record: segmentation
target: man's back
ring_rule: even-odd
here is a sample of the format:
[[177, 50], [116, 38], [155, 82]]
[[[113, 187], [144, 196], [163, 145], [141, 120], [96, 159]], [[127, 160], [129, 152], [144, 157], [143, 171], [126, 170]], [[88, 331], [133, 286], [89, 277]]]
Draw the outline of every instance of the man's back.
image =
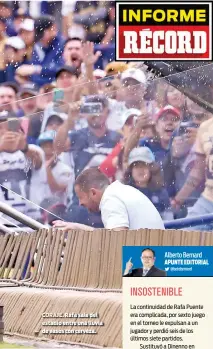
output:
[[125, 227], [132, 230], [137, 229], [145, 228], [156, 229], [164, 229], [164, 225], [161, 217], [157, 210], [149, 199], [142, 193], [138, 190], [130, 186], [122, 184], [117, 180], [106, 189], [104, 193], [100, 204], [100, 208], [102, 217], [103, 224], [106, 229], [112, 229], [121, 227]]

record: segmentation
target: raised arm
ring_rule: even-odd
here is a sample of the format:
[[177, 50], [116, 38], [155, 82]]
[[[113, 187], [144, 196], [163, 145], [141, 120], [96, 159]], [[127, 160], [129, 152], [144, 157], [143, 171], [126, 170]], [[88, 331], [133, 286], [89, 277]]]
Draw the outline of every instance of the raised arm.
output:
[[55, 150], [58, 155], [68, 149], [66, 148], [71, 146], [70, 140], [68, 136], [69, 131], [73, 130], [75, 125], [76, 116], [79, 111], [79, 103], [77, 102], [75, 103], [73, 103], [73, 107], [69, 106], [68, 116], [67, 120], [64, 121], [64, 122], [59, 128], [57, 132], [56, 136], [54, 140], [54, 146]]
[[125, 168], [128, 161], [129, 155], [132, 149], [138, 146], [139, 141], [142, 130], [149, 126], [151, 122], [149, 115], [148, 117], [145, 113], [140, 116], [139, 117], [134, 128], [127, 139], [125, 144], [124, 151], [123, 160], [124, 168]]
[[195, 145], [195, 150], [196, 156], [193, 167], [184, 185], [180, 191], [178, 193], [171, 203], [172, 203], [173, 207], [178, 207], [185, 202], [188, 197], [192, 194], [195, 189], [197, 189], [200, 184], [205, 177], [206, 161], [206, 157], [205, 152], [203, 148], [202, 134], [203, 134], [202, 126], [201, 126], [198, 132]]
[[83, 44], [83, 61], [85, 65], [86, 75], [85, 77], [87, 82], [86, 87], [90, 95], [97, 94], [98, 94], [98, 85], [93, 75], [94, 69], [94, 65], [97, 61], [101, 54], [100, 50], [95, 53], [94, 52], [94, 43], [92, 42], [87, 42]]
[[27, 139], [26, 135], [22, 132], [18, 132], [20, 133], [13, 133], [17, 135], [18, 143], [18, 149], [22, 151], [23, 152], [25, 156], [27, 161], [37, 170], [41, 168], [43, 160], [42, 158], [42, 154], [40, 150], [37, 146], [33, 145], [28, 145], [27, 143]]
[[196, 154], [196, 158], [194, 162], [194, 166], [191, 171], [184, 185], [180, 191], [178, 192], [176, 196], [171, 202], [174, 207], [178, 207], [182, 205], [188, 198], [192, 194], [194, 190], [198, 188], [202, 181], [205, 177], [205, 156], [201, 154]]

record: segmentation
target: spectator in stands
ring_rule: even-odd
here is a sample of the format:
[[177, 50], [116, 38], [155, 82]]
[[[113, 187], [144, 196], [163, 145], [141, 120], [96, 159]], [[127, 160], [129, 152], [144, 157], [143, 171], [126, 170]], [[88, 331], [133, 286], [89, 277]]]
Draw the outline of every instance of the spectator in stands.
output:
[[[72, 66], [64, 66], [60, 68], [59, 68], [56, 74], [56, 84], [57, 88], [65, 89], [74, 86], [74, 85], [77, 81], [77, 79], [79, 75], [76, 68]], [[70, 92], [69, 90], [69, 94], [70, 96]]]
[[54, 17], [55, 19], [55, 21], [60, 31], [61, 31], [62, 27], [62, 23], [61, 22], [62, 18], [61, 17], [62, 5], [63, 1], [55, 1], [50, 0], [46, 1], [42, 1], [40, 9], [41, 9], [41, 13], [45, 15], [50, 15]]
[[11, 5], [9, 1], [8, 2], [6, 1], [1, 1], [0, 4], [0, 16], [4, 17], [7, 21], [10, 18], [12, 14], [11, 8], [10, 4]]
[[[94, 44], [90, 42], [83, 42], [80, 38], [76, 38], [74, 37], [72, 38], [68, 38], [65, 43], [64, 45], [63, 56], [62, 64], [76, 68], [78, 75], [82, 74], [86, 74], [88, 80], [92, 79], [92, 74], [94, 69], [94, 65], [98, 59], [102, 52], [98, 51], [94, 54]], [[88, 77], [88, 66], [92, 66], [92, 72], [89, 72], [90, 77], [89, 75]]]
[[[28, 145], [23, 131], [17, 120], [15, 125], [10, 125], [10, 121], [3, 120], [0, 124], [0, 170], [1, 200], [9, 205], [30, 216], [36, 210], [31, 211], [32, 207], [23, 197], [30, 200], [34, 198], [30, 195], [31, 187], [31, 182], [33, 175], [36, 175], [36, 171], [40, 169], [42, 165], [42, 156], [39, 147]], [[17, 126], [15, 131], [10, 131], [11, 127]]]
[[49, 16], [42, 16], [35, 21], [35, 26], [36, 34], [35, 38], [37, 42], [34, 46], [32, 57], [31, 65], [24, 65], [20, 67], [18, 71], [19, 75], [26, 76], [30, 76], [32, 81], [39, 86], [41, 86], [54, 80], [56, 71], [60, 65], [61, 60], [62, 56], [64, 40], [60, 36], [57, 29], [53, 18]]
[[[76, 67], [79, 71], [80, 74], [81, 70], [81, 65], [83, 61], [83, 51], [82, 53], [83, 41], [79, 38], [69, 38], [64, 42], [62, 56], [59, 65], [52, 65], [48, 68], [51, 70], [51, 75], [54, 76], [59, 67], [64, 65]], [[30, 46], [35, 36], [34, 23], [35, 22], [31, 19], [27, 19], [20, 25], [19, 36], [23, 37], [24, 42], [26, 39], [26, 46], [29, 46], [29, 52], [31, 48]], [[28, 53], [32, 54], [32, 51]]]
[[3, 20], [4, 19], [6, 26], [6, 35], [11, 36], [17, 35], [13, 28], [13, 24], [12, 11], [9, 1], [3, 1], [5, 2], [0, 2], [0, 16]]
[[119, 90], [116, 98], [120, 101], [125, 101], [127, 108], [135, 108], [140, 109], [142, 105], [143, 102], [144, 104], [144, 96], [146, 91], [147, 85], [147, 80], [145, 74], [141, 69], [131, 68], [124, 71], [121, 76], [121, 80], [123, 87], [124, 88]]
[[79, 38], [68, 38], [65, 42], [64, 46], [63, 55], [63, 61], [64, 65], [69, 66], [73, 66], [77, 69], [79, 74], [80, 74], [82, 70], [83, 56], [83, 41]]
[[116, 100], [117, 96], [117, 92], [121, 87], [122, 86], [120, 81], [118, 78], [114, 77], [110, 78], [110, 79], [108, 78], [104, 79], [100, 79], [98, 82], [99, 89], [99, 93], [102, 93], [112, 100]]
[[52, 130], [57, 131], [59, 128], [67, 118], [67, 115], [65, 114], [60, 113], [56, 114], [56, 113], [51, 115], [50, 116], [46, 124], [45, 129], [45, 130], [49, 131], [47, 130]]
[[[64, 112], [60, 112], [56, 109], [55, 108], [53, 104], [49, 104], [49, 105], [44, 111], [44, 117], [42, 122], [41, 129], [40, 128], [41, 133], [52, 130], [57, 132], [60, 127], [64, 122], [66, 120], [67, 120], [68, 115]], [[61, 154], [59, 155], [64, 164], [65, 162], [69, 167], [74, 168], [73, 163], [71, 154], [69, 154], [65, 153], [70, 150], [69, 149], [69, 142], [67, 141], [65, 148], [66, 152]]]
[[[164, 106], [166, 105], [170, 105], [179, 110], [180, 113], [182, 118], [183, 119], [185, 115], [185, 101], [186, 99], [184, 94], [179, 91], [179, 90], [168, 84], [168, 85], [165, 91], [165, 95]], [[161, 84], [160, 85], [161, 87]]]
[[29, 12], [24, 10], [24, 9], [20, 7], [20, 8], [17, 9], [14, 14], [14, 19], [12, 23], [12, 28], [11, 26], [9, 35], [12, 36], [18, 35], [19, 30], [21, 25], [25, 19], [30, 17], [29, 14]]
[[8, 84], [1, 84], [0, 87], [0, 111], [4, 111], [5, 110], [9, 112], [16, 113], [18, 112], [17, 99], [17, 90], [16, 88], [11, 86]]
[[85, 2], [85, 1], [70, 2], [64, 1], [63, 3], [62, 12], [64, 25], [64, 33], [66, 37], [77, 37], [84, 41], [87, 40], [94, 43], [99, 45], [95, 45], [95, 50], [101, 50], [102, 54], [96, 62], [95, 64], [96, 68], [104, 69], [105, 62], [113, 61], [115, 58], [115, 51], [113, 41], [114, 43], [114, 35], [115, 27], [114, 29], [115, 15], [115, 6], [114, 2], [110, 2], [108, 1], [104, 3], [100, 1]]
[[129, 153], [133, 148], [137, 146], [139, 142], [139, 146], [145, 146], [149, 148], [153, 153], [155, 157], [157, 163], [161, 165], [162, 169], [164, 167], [171, 145], [171, 141], [173, 134], [175, 130], [179, 125], [181, 117], [179, 111], [175, 108], [171, 106], [166, 106], [159, 111], [154, 117], [156, 134], [154, 138], [144, 138], [139, 141], [139, 140], [142, 129], [154, 123], [154, 122], [145, 114], [140, 118], [141, 122], [137, 124], [135, 128], [126, 143], [125, 148], [124, 157], [124, 161], [127, 162], [128, 160]]
[[73, 101], [74, 98], [75, 100], [75, 93], [77, 81], [79, 76], [79, 74], [76, 68], [72, 66], [61, 66], [56, 73], [56, 87], [60, 89], [63, 89], [63, 95], [62, 102], [60, 103], [64, 104], [64, 101], [68, 103]]
[[35, 89], [33, 84], [29, 84], [27, 85], [23, 85], [21, 88], [19, 93], [18, 94], [19, 105], [21, 109], [20, 112], [19, 116], [30, 116], [37, 112], [38, 108], [37, 107], [37, 99], [38, 91]]
[[20, 24], [18, 35], [24, 42], [26, 47], [25, 52], [26, 59], [30, 62], [32, 59], [33, 48], [34, 44], [35, 36], [34, 24], [34, 20], [27, 18]]
[[82, 39], [82, 33], [85, 40], [93, 42], [97, 44], [104, 44], [109, 43], [112, 39], [114, 35], [114, 18], [113, 11], [114, 3], [110, 2], [111, 6], [109, 8], [102, 5], [100, 1], [92, 1], [88, 2], [82, 1], [77, 1], [74, 8], [73, 19], [74, 28], [71, 27], [69, 31], [69, 36], [76, 36], [78, 30]]
[[40, 134], [42, 122], [44, 117], [44, 110], [47, 106], [47, 105], [53, 101], [53, 94], [54, 86], [50, 84], [46, 84], [41, 87], [38, 92], [39, 98], [36, 98], [37, 106], [37, 110], [33, 116], [32, 114], [29, 120], [28, 137], [28, 143], [32, 144], [36, 144], [36, 142]]
[[114, 146], [118, 143], [121, 138], [120, 134], [114, 131], [107, 129], [106, 122], [108, 115], [108, 100], [103, 96], [88, 96], [85, 101], [88, 104], [92, 105], [95, 103], [100, 103], [102, 108], [101, 114], [84, 114], [88, 122], [88, 128], [75, 131], [73, 131], [75, 120], [74, 113], [70, 112], [68, 119], [59, 129], [55, 139], [55, 146], [59, 153], [64, 151], [65, 141], [68, 135], [70, 146], [70, 150], [75, 153], [75, 167], [76, 175], [82, 172], [85, 168], [99, 166], [103, 160], [112, 150]]
[[[54, 198], [56, 202], [62, 204], [66, 205], [67, 201], [67, 190], [70, 185], [74, 186], [74, 173], [72, 169], [68, 166], [62, 162], [60, 158], [56, 156], [56, 154], [54, 150], [53, 143], [55, 137], [56, 131], [50, 128], [50, 129], [41, 134], [38, 139], [38, 144], [42, 149], [44, 151], [46, 164], [47, 180], [43, 185], [44, 189], [43, 194], [43, 198], [50, 201], [50, 199]], [[42, 201], [41, 204], [42, 207]]]
[[109, 22], [107, 23], [107, 27], [105, 35], [101, 42], [102, 45], [107, 45], [115, 42], [115, 2], [113, 1], [107, 1], [108, 13], [108, 18]]
[[47, 84], [40, 87], [39, 92], [39, 98], [37, 102], [39, 111], [40, 110], [44, 110], [49, 103], [53, 101], [53, 93], [55, 86], [52, 84]]
[[[194, 166], [194, 161], [196, 160], [195, 145], [196, 138], [199, 127], [202, 123], [211, 118], [212, 118], [212, 114], [209, 113], [204, 109], [200, 107], [193, 102], [188, 100], [187, 104], [191, 108], [187, 110], [192, 112], [191, 115], [193, 115], [190, 121], [182, 123], [176, 133], [174, 138], [172, 142], [171, 155], [171, 163], [166, 178], [167, 183], [174, 189], [170, 192], [170, 196], [173, 197], [180, 191], [188, 177], [191, 171]], [[186, 216], [187, 212], [187, 207], [193, 206], [202, 193], [204, 188], [205, 180], [203, 179], [200, 184], [187, 199], [184, 206], [177, 213], [178, 217]]]
[[6, 39], [5, 43], [4, 60], [5, 64], [5, 68], [3, 72], [1, 73], [2, 77], [2, 82], [7, 81], [15, 81], [15, 75], [17, 68], [21, 65], [26, 62], [25, 53], [25, 44], [23, 40], [19, 37], [15, 36], [16, 37], [10, 37]]
[[[128, 163], [128, 167], [124, 175], [124, 183], [132, 186], [140, 191], [149, 198], [154, 205], [157, 209], [163, 219], [166, 220], [173, 219], [173, 215], [171, 211], [169, 197], [166, 189], [162, 187], [163, 181], [160, 177], [161, 175], [159, 167], [157, 173], [156, 172], [155, 158], [154, 155], [149, 148], [145, 147], [141, 147], [135, 148], [130, 152]], [[155, 171], [154, 173], [153, 168]]]
[[166, 91], [165, 102], [165, 103], [171, 105], [176, 108], [180, 110], [180, 112], [183, 107], [185, 102], [185, 98], [184, 94], [182, 94], [179, 90], [174, 87], [170, 85], [169, 84]]
[[147, 86], [147, 82], [145, 74], [141, 69], [131, 68], [124, 71], [121, 75], [121, 81], [123, 88], [118, 89], [116, 93], [116, 99], [109, 99], [109, 107], [110, 111], [108, 121], [107, 119], [107, 124], [110, 129], [118, 131], [123, 127], [123, 115], [127, 110], [129, 108], [133, 108], [141, 110], [141, 112], [145, 113], [150, 114], [147, 103], [144, 98]]
[[[213, 118], [210, 119], [202, 123], [198, 131], [196, 139], [195, 148], [195, 152], [196, 156], [193, 167], [184, 185], [172, 201], [172, 204], [175, 209], [179, 209], [183, 203], [187, 202], [186, 201], [199, 186], [205, 177], [206, 179], [205, 184], [205, 188], [202, 194], [196, 202], [193, 207], [188, 210], [188, 215], [187, 217], [203, 215], [212, 213], [213, 209], [212, 183], [213, 177], [212, 164], [213, 144], [212, 140], [213, 124]], [[191, 228], [194, 230], [207, 231], [213, 229], [212, 224], [205, 224], [200, 226], [195, 227]]]
[[[74, 65], [63, 66], [58, 69], [56, 73], [56, 88], [64, 89], [63, 94], [64, 94], [63, 98], [63, 103], [66, 102], [70, 103], [72, 101], [78, 101], [82, 95], [94, 94], [97, 90], [97, 84], [86, 84], [86, 88], [84, 84], [86, 82], [94, 81], [93, 70], [94, 72], [94, 64], [97, 60], [100, 54], [99, 50], [94, 54], [94, 47], [93, 43], [87, 42], [83, 44], [82, 50], [84, 59], [83, 58], [84, 68], [84, 73], [80, 70]], [[82, 73], [79, 78], [80, 72]]]
[[123, 114], [123, 126], [121, 132], [123, 136], [123, 137], [119, 143], [114, 147], [112, 151], [100, 165], [99, 167], [101, 171], [111, 179], [114, 180], [116, 177], [117, 172], [118, 168], [118, 161], [119, 155], [122, 151], [127, 138], [128, 138], [134, 127], [135, 123], [137, 119], [140, 115], [141, 113], [138, 109], [130, 108]]
[[[128, 185], [124, 185], [118, 181], [110, 184], [109, 180], [99, 169], [95, 168], [86, 170], [77, 177], [75, 184], [75, 190], [79, 198], [80, 205], [88, 208], [92, 212], [97, 212], [101, 211], [101, 215], [104, 226], [106, 229], [119, 230], [148, 228], [153, 229], [164, 229], [164, 225], [159, 213], [149, 199], [138, 190]], [[58, 226], [67, 230], [70, 229], [94, 230], [95, 229], [81, 224], [61, 222], [56, 221], [53, 226], [57, 227]]]
[[[81, 173], [84, 169], [99, 166], [120, 140], [122, 135], [114, 131], [109, 130], [106, 125], [106, 121], [108, 116], [108, 100], [103, 96], [87, 96], [84, 102], [92, 106], [95, 103], [100, 103], [102, 110], [99, 114], [83, 114], [83, 116], [87, 118], [88, 123], [88, 127], [77, 130], [74, 130], [77, 117], [81, 116], [78, 110], [69, 113], [69, 117], [59, 129], [56, 135], [55, 143], [56, 150], [58, 154], [67, 150], [67, 144], [66, 140], [68, 139], [69, 148], [73, 157], [75, 172], [76, 176]], [[72, 205], [69, 209], [69, 216], [68, 220], [80, 222], [90, 222], [91, 225], [96, 224], [97, 227], [102, 227], [101, 223], [100, 214], [89, 215], [86, 209], [79, 207], [77, 197], [72, 198]]]
[[50, 104], [44, 111], [44, 117], [42, 123], [41, 129], [41, 133], [51, 130], [56, 131], [58, 131], [59, 128], [67, 118], [67, 115], [68, 114], [57, 111], [54, 107], [54, 105]]

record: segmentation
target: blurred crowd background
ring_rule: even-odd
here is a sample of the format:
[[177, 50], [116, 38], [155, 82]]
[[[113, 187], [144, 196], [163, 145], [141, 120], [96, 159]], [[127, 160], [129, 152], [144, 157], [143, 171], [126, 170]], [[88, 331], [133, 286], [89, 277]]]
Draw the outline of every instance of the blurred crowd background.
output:
[[[149, 197], [165, 221], [204, 213], [211, 213], [213, 208], [213, 198], [210, 187], [213, 176], [213, 166], [206, 167], [206, 152], [203, 146], [203, 136], [210, 128], [212, 115], [200, 107], [162, 79], [152, 77], [142, 62], [115, 62], [115, 1], [69, 1], [12, 1], [0, 2], [0, 183], [1, 187], [0, 200], [33, 218], [45, 223], [49, 223], [58, 218], [69, 221], [77, 222], [97, 227], [103, 227], [100, 214], [89, 213], [85, 208], [79, 206], [73, 187], [76, 176], [85, 169], [98, 166], [112, 181], [119, 180], [137, 188]], [[200, 169], [194, 177], [195, 183], [189, 183], [188, 178], [194, 169], [197, 152], [201, 155]], [[1, 219], [4, 224], [18, 224], [2, 215]], [[207, 182], [204, 176], [207, 169]]]

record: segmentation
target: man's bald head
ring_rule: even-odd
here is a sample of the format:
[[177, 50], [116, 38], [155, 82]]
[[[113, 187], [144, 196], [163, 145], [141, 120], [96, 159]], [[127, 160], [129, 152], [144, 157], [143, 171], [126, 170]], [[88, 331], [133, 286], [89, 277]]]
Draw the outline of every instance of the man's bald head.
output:
[[101, 199], [102, 196], [105, 189], [109, 186], [110, 182], [108, 178], [97, 168], [92, 168], [84, 171], [78, 176], [75, 182], [75, 189], [77, 196], [78, 196], [80, 205], [84, 206], [85, 207], [90, 211], [95, 212], [99, 211], [99, 207]]
[[91, 169], [84, 170], [77, 178], [75, 182], [75, 186], [78, 185], [82, 190], [83, 191], [88, 192], [91, 188], [95, 188], [101, 190], [106, 188], [110, 183], [110, 182], [107, 176], [101, 172], [98, 168], [89, 168]]

